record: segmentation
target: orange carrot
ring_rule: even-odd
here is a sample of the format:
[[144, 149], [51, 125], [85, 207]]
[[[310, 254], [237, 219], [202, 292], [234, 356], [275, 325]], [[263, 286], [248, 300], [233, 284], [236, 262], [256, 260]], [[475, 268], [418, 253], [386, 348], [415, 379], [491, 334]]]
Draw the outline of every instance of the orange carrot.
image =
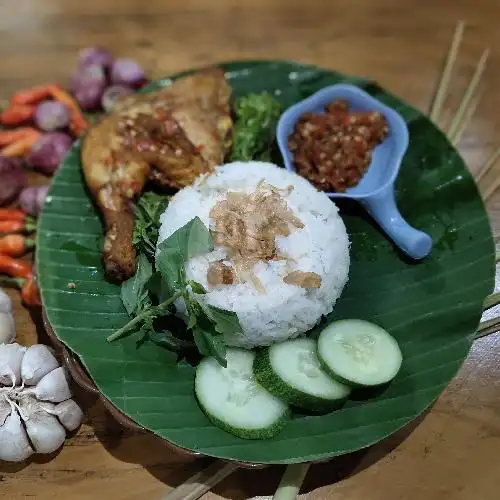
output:
[[23, 221], [24, 221], [26, 217], [26, 213], [23, 211], [19, 209], [5, 208], [0, 208], [0, 221], [12, 220]]
[[0, 221], [0, 234], [23, 233], [30, 233], [36, 230], [36, 224], [29, 219], [23, 221], [15, 220], [6, 220]]
[[51, 97], [51, 93], [49, 85], [43, 85], [21, 90], [14, 93], [11, 99], [11, 103], [14, 105], [21, 104], [21, 105], [30, 104], [36, 104], [43, 100]]
[[30, 250], [35, 245], [35, 241], [31, 239], [25, 237], [19, 234], [10, 234], [0, 238], [0, 254], [5, 255], [12, 257], [20, 257]]
[[4, 148], [1, 152], [2, 156], [11, 157], [23, 156], [30, 152], [33, 146], [38, 140], [42, 134], [35, 130], [33, 132], [25, 135], [24, 138], [20, 139]]
[[33, 274], [33, 266], [27, 262], [20, 260], [4, 255], [0, 255], [0, 273], [13, 277], [30, 278]]
[[33, 134], [33, 132], [37, 132], [35, 128], [29, 127], [21, 127], [16, 129], [8, 130], [0, 130], [0, 147], [6, 146], [18, 141], [23, 138], [27, 135]]
[[78, 104], [69, 93], [64, 90], [59, 86], [55, 84], [49, 85], [52, 98], [66, 105], [69, 110], [71, 115], [70, 128], [77, 137], [81, 135], [89, 126], [89, 124], [82, 112]]
[[6, 109], [1, 113], [0, 117], [0, 121], [3, 125], [10, 126], [14, 126], [19, 125], [28, 121], [32, 120], [35, 112], [36, 107], [32, 105], [15, 105]]

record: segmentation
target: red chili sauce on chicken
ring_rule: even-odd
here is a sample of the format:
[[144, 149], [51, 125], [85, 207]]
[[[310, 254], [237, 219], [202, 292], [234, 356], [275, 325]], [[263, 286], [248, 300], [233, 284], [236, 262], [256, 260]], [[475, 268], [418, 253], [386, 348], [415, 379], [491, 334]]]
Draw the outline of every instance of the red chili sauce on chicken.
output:
[[386, 138], [389, 128], [386, 120], [381, 113], [373, 111], [349, 111], [348, 104], [345, 100], [336, 100], [328, 105], [324, 113], [304, 113], [297, 122], [294, 132], [289, 136], [288, 145], [293, 155], [295, 167], [298, 173], [306, 178], [320, 190], [330, 192], [345, 192], [347, 188], [356, 186], [360, 181], [370, 165], [374, 148]]

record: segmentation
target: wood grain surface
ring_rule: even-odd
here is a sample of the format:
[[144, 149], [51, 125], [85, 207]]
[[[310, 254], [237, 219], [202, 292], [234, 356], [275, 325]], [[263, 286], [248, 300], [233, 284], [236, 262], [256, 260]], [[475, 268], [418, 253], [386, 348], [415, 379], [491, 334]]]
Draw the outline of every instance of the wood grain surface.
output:
[[[491, 0], [233, 0], [0, 0], [0, 100], [19, 88], [50, 81], [65, 81], [75, 64], [77, 51], [84, 46], [101, 44], [119, 55], [138, 59], [154, 79], [188, 67], [237, 58], [289, 58], [375, 79], [410, 103], [427, 110], [457, 20], [464, 19], [467, 25], [442, 126], [446, 124], [469, 80], [481, 52], [488, 46], [493, 49], [482, 87], [482, 99], [474, 119], [459, 147], [474, 174], [500, 141], [500, 31], [498, 27], [500, 1]], [[440, 500], [498, 500], [500, 485], [497, 456], [500, 449], [500, 334], [477, 340], [461, 371], [431, 410], [413, 425], [371, 449], [312, 467], [302, 490], [307, 500]], [[37, 456], [27, 464], [0, 464], [0, 497], [8, 499], [158, 499], [206, 464], [176, 455], [157, 439], [124, 431], [107, 414], [100, 403], [79, 391], [76, 397], [88, 413], [87, 421], [59, 452], [49, 456]], [[221, 499], [271, 498], [283, 469], [278, 467], [259, 471], [241, 470], [231, 476], [203, 498]], [[16, 299], [16, 321], [20, 342], [29, 344], [46, 339], [42, 330]], [[500, 232], [500, 196], [493, 197], [488, 206], [494, 229]], [[483, 190], [500, 172], [500, 164], [481, 183]]]

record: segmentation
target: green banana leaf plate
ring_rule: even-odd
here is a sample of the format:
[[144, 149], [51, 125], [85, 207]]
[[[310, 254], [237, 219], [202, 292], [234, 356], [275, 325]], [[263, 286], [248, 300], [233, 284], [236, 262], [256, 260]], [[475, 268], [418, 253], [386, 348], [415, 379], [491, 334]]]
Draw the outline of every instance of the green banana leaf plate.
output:
[[[119, 287], [105, 281], [101, 259], [103, 231], [99, 216], [84, 185], [80, 161], [80, 144], [76, 144], [55, 176], [40, 220], [37, 245], [37, 264], [45, 314], [56, 335], [80, 360], [100, 392], [118, 409], [139, 425], [179, 447], [213, 457], [264, 464], [292, 463], [327, 459], [372, 445], [406, 425], [433, 403], [457, 372], [467, 355], [481, 315], [483, 299], [494, 289], [494, 245], [486, 212], [476, 186], [462, 159], [443, 134], [421, 113], [372, 82], [328, 70], [286, 61], [244, 61], [223, 64], [236, 96], [266, 90], [273, 93], [285, 108], [323, 87], [341, 82], [355, 84], [397, 110], [407, 121], [410, 133], [410, 144], [397, 183], [398, 205], [410, 224], [429, 233], [435, 243], [430, 257], [418, 263], [405, 259], [363, 212], [353, 204], [339, 204], [350, 236], [352, 260], [349, 283], [329, 320], [344, 318], [359, 318], [377, 322], [398, 339], [404, 356], [403, 366], [396, 379], [378, 395], [348, 402], [341, 410], [322, 416], [296, 414], [281, 433], [272, 440], [252, 441], [237, 438], [213, 426], [199, 409], [193, 393], [194, 368], [185, 362], [177, 363], [175, 355], [154, 345], [136, 346], [132, 338], [112, 344], [106, 342], [105, 337], [128, 321], [128, 317], [121, 303]], [[170, 84], [170, 78], [155, 83], [145, 91]]]

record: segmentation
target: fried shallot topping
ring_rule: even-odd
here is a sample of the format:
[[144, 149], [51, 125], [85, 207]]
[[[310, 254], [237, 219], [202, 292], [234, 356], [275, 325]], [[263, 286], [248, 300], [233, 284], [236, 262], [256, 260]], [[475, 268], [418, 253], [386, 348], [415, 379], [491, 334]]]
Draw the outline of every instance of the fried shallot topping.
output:
[[228, 192], [226, 199], [218, 202], [210, 212], [210, 218], [216, 223], [212, 233], [215, 245], [226, 247], [234, 257], [254, 261], [260, 260], [269, 261], [277, 257], [275, 236], [289, 236], [292, 230], [305, 227], [303, 223], [293, 213], [288, 207], [286, 201], [280, 194], [279, 190], [273, 186], [261, 184], [252, 194]]
[[[289, 208], [286, 201], [278, 188], [261, 182], [253, 193], [228, 192], [226, 199], [217, 202], [209, 213], [214, 225], [211, 231], [215, 245], [225, 247], [235, 269], [220, 262], [210, 264], [207, 277], [208, 283], [213, 286], [220, 284], [231, 284], [237, 281], [251, 280], [258, 291], [265, 293], [264, 288], [252, 269], [257, 262], [282, 259], [287, 257], [278, 255], [276, 244], [276, 236], [289, 236], [293, 230], [304, 228], [304, 224]], [[305, 288], [319, 288], [322, 278], [314, 273], [296, 271], [289, 274], [283, 281]], [[294, 187], [290, 186], [285, 190], [289, 193]]]
[[235, 283], [235, 274], [233, 268], [221, 261], [220, 261], [210, 263], [207, 274], [207, 281], [209, 285], [213, 286], [222, 285], [220, 284], [229, 285]]
[[293, 271], [283, 278], [283, 280], [285, 283], [298, 286], [302, 288], [320, 288], [321, 284], [321, 277], [317, 273], [311, 272]]

